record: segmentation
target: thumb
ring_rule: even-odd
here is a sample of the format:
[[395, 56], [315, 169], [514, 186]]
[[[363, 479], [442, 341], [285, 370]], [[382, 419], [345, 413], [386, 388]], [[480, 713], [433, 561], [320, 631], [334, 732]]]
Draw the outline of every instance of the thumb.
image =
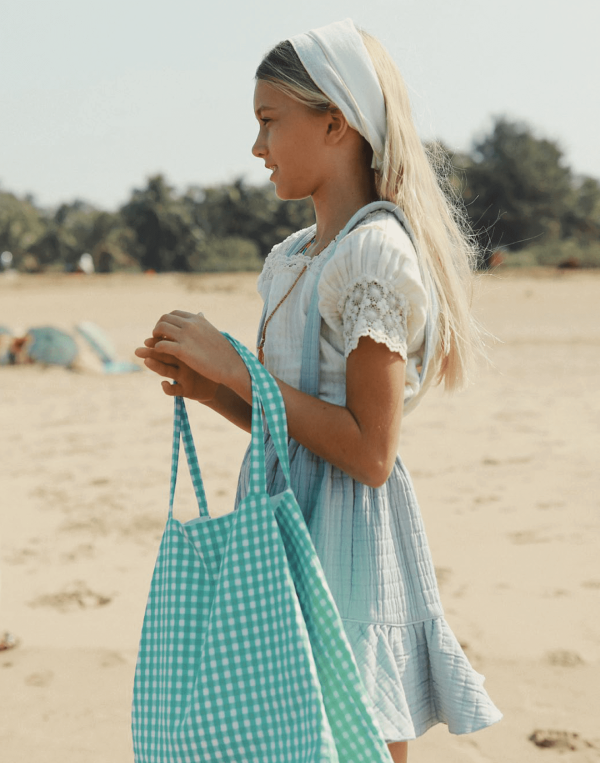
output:
[[182, 394], [180, 385], [174, 384], [170, 382], [166, 381], [162, 381], [161, 384], [164, 393], [169, 396], [177, 396], [178, 394]]

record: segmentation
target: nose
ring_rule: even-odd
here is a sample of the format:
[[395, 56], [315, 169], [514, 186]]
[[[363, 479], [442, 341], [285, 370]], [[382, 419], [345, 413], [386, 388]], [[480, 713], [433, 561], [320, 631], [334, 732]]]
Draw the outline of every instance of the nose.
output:
[[259, 132], [255, 142], [254, 143], [251, 150], [253, 155], [258, 158], [264, 158], [266, 154], [266, 148], [264, 144], [264, 140], [262, 138], [262, 130], [259, 130]]

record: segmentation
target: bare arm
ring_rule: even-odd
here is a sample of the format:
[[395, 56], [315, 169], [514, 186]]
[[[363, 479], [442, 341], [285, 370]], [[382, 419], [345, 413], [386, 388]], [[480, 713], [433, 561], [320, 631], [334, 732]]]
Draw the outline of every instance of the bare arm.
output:
[[[367, 337], [361, 337], [357, 348], [348, 357], [346, 373], [346, 406], [338, 406], [308, 395], [278, 380], [286, 408], [289, 434], [307, 448], [361, 482], [376, 487], [384, 483], [389, 475], [396, 456], [402, 413], [405, 365], [400, 356]], [[161, 318], [154, 330], [157, 350], [182, 362], [212, 384], [214, 392], [211, 402], [203, 401], [239, 426], [244, 421], [248, 430], [251, 399], [251, 383], [245, 364], [226, 339], [202, 316], [177, 311]]]

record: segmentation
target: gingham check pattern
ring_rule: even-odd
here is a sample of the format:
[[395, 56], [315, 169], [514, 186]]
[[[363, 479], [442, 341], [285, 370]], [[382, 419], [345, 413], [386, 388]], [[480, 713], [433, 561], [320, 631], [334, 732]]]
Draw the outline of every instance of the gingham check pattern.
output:
[[[289, 483], [285, 406], [275, 381], [248, 350], [226, 334], [249, 368], [253, 386], [251, 491], [234, 513], [210, 520], [183, 398], [176, 398], [171, 487], [168, 519], [156, 562], [142, 632], [134, 686], [132, 728], [136, 763], [195, 763], [200, 761], [241, 763], [387, 763], [391, 760], [378, 726], [301, 511], [290, 489], [271, 499], [266, 491], [262, 411]], [[184, 524], [172, 517], [180, 437], [183, 441], [199, 505], [200, 517]]]

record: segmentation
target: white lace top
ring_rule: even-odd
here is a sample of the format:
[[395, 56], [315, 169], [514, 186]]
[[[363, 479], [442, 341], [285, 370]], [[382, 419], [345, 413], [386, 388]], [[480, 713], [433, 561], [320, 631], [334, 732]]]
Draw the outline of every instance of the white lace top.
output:
[[258, 289], [266, 304], [268, 316], [288, 290], [306, 263], [308, 268], [271, 320], [267, 328], [264, 350], [266, 367], [276, 376], [294, 386], [299, 387], [303, 332], [316, 277], [323, 270], [319, 283], [319, 311], [323, 319], [320, 344], [320, 397], [332, 403], [345, 405], [345, 361], [362, 336], [368, 336], [400, 354], [406, 362], [405, 412], [414, 407], [421, 391], [417, 369], [421, 362], [427, 306], [427, 295], [421, 279], [416, 253], [409, 238], [394, 217], [381, 210], [366, 216], [362, 223], [341, 240], [333, 257], [324, 265], [330, 246], [314, 258], [303, 254], [286, 255], [306, 230], [299, 231], [275, 247], [268, 256], [258, 282]]

